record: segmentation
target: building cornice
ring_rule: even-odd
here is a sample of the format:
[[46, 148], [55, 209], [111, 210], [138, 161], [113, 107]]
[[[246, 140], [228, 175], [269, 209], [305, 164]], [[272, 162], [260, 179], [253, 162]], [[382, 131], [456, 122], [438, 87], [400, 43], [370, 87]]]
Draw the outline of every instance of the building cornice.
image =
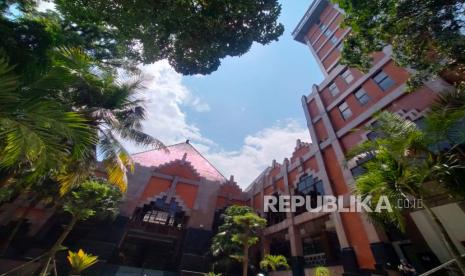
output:
[[330, 3], [326, 0], [314, 0], [310, 6], [307, 10], [305, 14], [296, 27], [292, 33], [293, 36], [295, 40], [304, 44], [306, 44], [305, 37], [305, 36], [308, 31], [309, 27], [312, 23], [318, 19], [318, 17], [321, 13], [321, 11]]

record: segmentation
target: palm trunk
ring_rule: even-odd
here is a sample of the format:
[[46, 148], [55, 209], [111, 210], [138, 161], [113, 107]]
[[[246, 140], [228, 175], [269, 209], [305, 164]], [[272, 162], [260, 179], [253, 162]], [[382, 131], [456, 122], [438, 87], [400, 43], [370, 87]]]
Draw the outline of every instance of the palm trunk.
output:
[[429, 206], [423, 203], [423, 206], [426, 211], [431, 217], [433, 220], [435, 224], [439, 229], [441, 234], [441, 239], [443, 243], [449, 252], [450, 254], [455, 260], [463, 276], [464, 274], [465, 276], [465, 261], [463, 260], [459, 251], [452, 240], [447, 231], [445, 227], [433, 211]]
[[248, 272], [248, 254], [249, 248], [248, 244], [246, 244], [244, 245], [243, 258], [243, 276], [247, 276]]
[[17, 233], [23, 224], [26, 220], [26, 218], [29, 213], [36, 204], [37, 203], [35, 199], [35, 197], [21, 215], [15, 227], [8, 237], [1, 251], [0, 256], [4, 256], [6, 254], [7, 250], [14, 239]]
[[40, 274], [44, 276], [48, 274], [47, 273], [48, 267], [50, 263], [55, 256], [56, 252], [59, 250], [62, 245], [62, 244], [66, 238], [72, 230], [77, 222], [77, 217], [73, 216], [70, 222], [66, 227], [64, 231], [59, 238], [55, 243], [49, 252], [46, 265]]

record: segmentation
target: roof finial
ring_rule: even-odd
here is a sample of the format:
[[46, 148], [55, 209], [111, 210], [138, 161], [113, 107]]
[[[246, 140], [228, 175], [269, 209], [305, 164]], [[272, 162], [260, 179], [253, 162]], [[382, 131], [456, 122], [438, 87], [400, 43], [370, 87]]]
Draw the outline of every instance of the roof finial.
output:
[[182, 161], [186, 161], [187, 157], [187, 153], [184, 153], [182, 159]]
[[189, 144], [190, 142], [189, 138], [188, 140], [187, 138], [186, 143]]

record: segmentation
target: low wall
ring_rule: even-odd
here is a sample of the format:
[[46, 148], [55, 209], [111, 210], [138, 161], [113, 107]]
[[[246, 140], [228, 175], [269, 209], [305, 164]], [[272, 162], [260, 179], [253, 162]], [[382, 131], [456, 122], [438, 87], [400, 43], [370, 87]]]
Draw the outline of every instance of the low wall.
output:
[[[331, 276], [338, 276], [343, 275], [343, 273], [344, 271], [342, 266], [329, 266], [331, 267], [326, 267], [329, 269], [330, 273]], [[268, 275], [271, 276], [292, 276], [292, 271], [277, 271], [273, 272], [269, 272]], [[315, 274], [316, 268], [306, 268], [305, 271], [305, 276], [315, 276]]]
[[292, 276], [292, 271], [276, 271], [272, 272], [269, 272], [268, 275], [271, 276]]

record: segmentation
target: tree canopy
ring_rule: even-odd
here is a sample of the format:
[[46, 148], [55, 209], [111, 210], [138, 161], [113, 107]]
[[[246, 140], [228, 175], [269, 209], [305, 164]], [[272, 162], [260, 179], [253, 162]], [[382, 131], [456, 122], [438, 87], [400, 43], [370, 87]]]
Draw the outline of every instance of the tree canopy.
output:
[[244, 206], [230, 206], [225, 211], [224, 216], [223, 214], [224, 223], [219, 227], [218, 232], [213, 239], [211, 249], [213, 253], [213, 256], [228, 260], [231, 258], [242, 262], [243, 268], [243, 276], [247, 275], [249, 257], [248, 256], [250, 247], [256, 244], [259, 240], [259, 232], [266, 227], [266, 220], [257, 215], [250, 207]]
[[404, 1], [392, 0], [366, 1], [354, 0], [331, 0], [340, 6], [345, 12], [345, 18], [342, 26], [351, 28], [351, 32], [345, 42], [342, 55], [344, 64], [364, 70], [371, 68], [372, 52], [381, 51], [386, 45], [392, 45], [394, 59], [400, 66], [412, 68], [414, 73], [410, 81], [411, 87], [415, 87], [434, 75], [439, 73], [452, 83], [462, 81], [465, 70], [465, 19], [464, 15], [465, 9], [465, 0], [408, 0]]
[[229, 0], [219, 1], [205, 0], [191, 1], [181, 0], [159, 1], [138, 0], [132, 1], [92, 0], [56, 0], [57, 9], [65, 20], [74, 23], [75, 29], [85, 34], [91, 25], [93, 30], [100, 30], [94, 33], [106, 36], [97, 47], [108, 47], [117, 48], [120, 54], [130, 59], [145, 63], [150, 63], [167, 58], [175, 70], [183, 74], [207, 74], [213, 72], [219, 67], [221, 59], [227, 56], [239, 56], [247, 52], [254, 42], [266, 44], [277, 39], [283, 33], [284, 29], [282, 24], [277, 23], [281, 8], [277, 0]]

